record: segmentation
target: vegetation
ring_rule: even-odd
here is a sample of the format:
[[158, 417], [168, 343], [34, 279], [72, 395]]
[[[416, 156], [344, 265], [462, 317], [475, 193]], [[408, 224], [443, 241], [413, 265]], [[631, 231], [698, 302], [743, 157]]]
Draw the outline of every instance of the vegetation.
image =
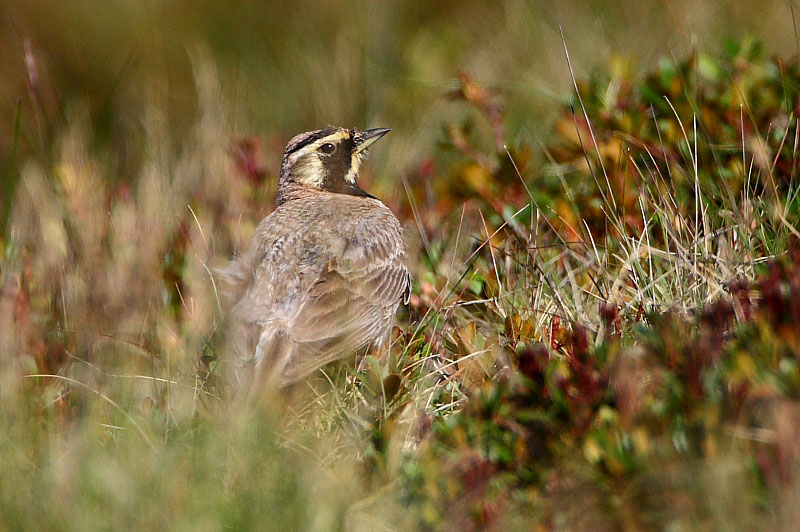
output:
[[[434, 96], [451, 110], [435, 132], [425, 131], [412, 159], [376, 153], [363, 180], [404, 219], [415, 281], [411, 303], [399, 315], [391, 351], [329, 366], [313, 379], [252, 406], [237, 403], [229, 383], [225, 287], [217, 271], [246, 244], [272, 200], [282, 145], [295, 130], [267, 137], [242, 135], [221, 66], [208, 50], [195, 49], [191, 71], [196, 95], [194, 124], [177, 124], [167, 94], [137, 106], [136, 124], [77, 99], [64, 106], [64, 122], [55, 122], [46, 96], [56, 89], [32, 84], [32, 116], [18, 104], [8, 146], [7, 221], [0, 262], [0, 530], [34, 529], [501, 530], [792, 530], [800, 524], [796, 501], [800, 486], [800, 207], [797, 199], [799, 60], [769, 56], [754, 38], [727, 41], [719, 52], [699, 50], [661, 61], [644, 74], [619, 55], [585, 79], [568, 58], [561, 64], [577, 91], [555, 103], [547, 134], [526, 134], [514, 95], [486, 84], [468, 68]], [[420, 71], [428, 66], [419, 50], [408, 61]], [[43, 70], [32, 47], [28, 75]], [[397, 144], [408, 149], [410, 134], [399, 130]], [[397, 174], [384, 167], [404, 161]], [[386, 89], [414, 95], [408, 86]], [[336, 118], [363, 115], [355, 108]], [[132, 98], [112, 90], [111, 100]]]

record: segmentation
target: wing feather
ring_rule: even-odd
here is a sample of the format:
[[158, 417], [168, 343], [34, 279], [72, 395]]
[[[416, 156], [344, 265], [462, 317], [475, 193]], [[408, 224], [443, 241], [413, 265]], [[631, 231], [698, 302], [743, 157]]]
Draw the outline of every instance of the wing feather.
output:
[[[270, 365], [269, 373], [278, 375], [281, 386], [296, 382], [329, 362], [371, 346], [380, 345], [387, 341], [394, 314], [401, 300], [407, 301], [410, 283], [401, 229], [389, 211], [379, 210], [372, 215], [384, 218], [363, 223], [387, 224], [386, 216], [391, 216], [387, 231], [372, 233], [366, 237], [343, 230], [314, 230], [312, 225], [305, 231], [292, 231], [267, 218], [260, 225], [258, 238], [247, 255], [236, 264], [232, 276], [239, 280], [239, 298], [233, 309], [238, 320], [258, 327], [258, 348], [249, 355], [260, 375], [262, 365]], [[271, 346], [280, 346], [279, 354], [270, 353]], [[301, 211], [298, 203], [298, 216], [313, 209]], [[289, 201], [283, 209], [295, 208]], [[293, 219], [285, 212], [282, 220]], [[257, 342], [249, 340], [244, 346]]]

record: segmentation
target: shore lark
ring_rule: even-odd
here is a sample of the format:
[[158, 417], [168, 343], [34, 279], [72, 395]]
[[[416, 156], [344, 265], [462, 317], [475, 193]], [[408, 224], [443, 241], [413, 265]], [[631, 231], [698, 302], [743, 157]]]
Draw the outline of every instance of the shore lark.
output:
[[387, 345], [394, 315], [401, 300], [407, 303], [410, 291], [406, 249], [398, 220], [382, 202], [360, 188], [357, 181], [360, 166], [370, 147], [391, 129], [352, 130], [341, 128], [330, 128], [300, 134], [291, 139], [284, 152], [277, 195], [277, 208], [258, 225], [248, 251], [233, 261], [227, 272], [232, 283], [234, 332], [238, 359], [237, 375], [241, 386], [262, 386], [269, 381], [284, 386], [297, 382], [329, 362], [372, 348], [381, 348]]

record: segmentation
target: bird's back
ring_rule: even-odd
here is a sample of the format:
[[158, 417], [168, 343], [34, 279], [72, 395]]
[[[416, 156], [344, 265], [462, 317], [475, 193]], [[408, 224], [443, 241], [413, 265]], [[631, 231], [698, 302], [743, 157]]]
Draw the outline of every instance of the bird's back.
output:
[[241, 371], [251, 377], [258, 368], [277, 377], [281, 385], [295, 382], [327, 363], [371, 345], [382, 345], [388, 337], [389, 328], [398, 305], [409, 289], [409, 276], [406, 265], [406, 252], [399, 223], [389, 209], [375, 198], [320, 192], [282, 204], [259, 224], [249, 250], [234, 262], [229, 270], [229, 278], [233, 280], [234, 305], [233, 310]]

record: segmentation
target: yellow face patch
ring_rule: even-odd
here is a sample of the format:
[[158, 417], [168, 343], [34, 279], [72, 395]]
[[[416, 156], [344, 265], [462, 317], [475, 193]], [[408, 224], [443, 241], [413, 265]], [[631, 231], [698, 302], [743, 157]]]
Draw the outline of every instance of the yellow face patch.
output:
[[359, 171], [360, 166], [365, 154], [362, 150], [358, 150], [352, 153], [352, 160], [350, 168], [344, 178], [346, 182], [351, 184], [355, 184]]
[[340, 129], [322, 138], [316, 140], [306, 145], [289, 155], [289, 161], [291, 169], [291, 173], [294, 180], [305, 185], [317, 188], [323, 188], [326, 176], [326, 170], [323, 159], [323, 155], [320, 154], [320, 148], [326, 144], [339, 145], [343, 140], [351, 138], [348, 130], [344, 129]]

